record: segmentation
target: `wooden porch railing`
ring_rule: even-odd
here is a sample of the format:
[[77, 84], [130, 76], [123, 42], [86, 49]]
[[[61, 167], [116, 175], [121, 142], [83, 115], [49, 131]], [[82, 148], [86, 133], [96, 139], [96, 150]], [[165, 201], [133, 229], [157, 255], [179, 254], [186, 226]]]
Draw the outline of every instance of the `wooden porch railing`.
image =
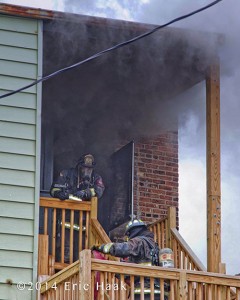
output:
[[191, 249], [182, 237], [176, 228], [172, 228], [171, 231], [172, 247], [174, 255], [174, 258], [175, 268], [188, 270], [205, 271], [207, 271], [205, 267]]
[[168, 210], [168, 214], [167, 217], [153, 223], [149, 225], [149, 229], [154, 233], [155, 241], [157, 241], [161, 249], [162, 248], [172, 248], [174, 255], [174, 262], [175, 268], [187, 270], [206, 271], [205, 267], [197, 257], [182, 237], [176, 228], [176, 208], [171, 206]]
[[[39, 235], [39, 275], [53, 275], [56, 270], [61, 270], [78, 259], [73, 254], [85, 249], [89, 249], [93, 245], [111, 242], [101, 225], [97, 219], [97, 199], [95, 198], [90, 202], [85, 201], [79, 202], [69, 200], [63, 201], [53, 198], [40, 198], [40, 205], [44, 211], [44, 218], [43, 235]], [[167, 217], [154, 223], [149, 225], [149, 229], [154, 233], [155, 239], [161, 248], [169, 247], [173, 250], [174, 254], [175, 267], [181, 269], [189, 270], [206, 271], [206, 269], [187, 244], [176, 229], [176, 207], [169, 207]], [[112, 257], [105, 255], [106, 259], [111, 260], [119, 261], [119, 258]], [[66, 241], [69, 246], [69, 253], [65, 253], [66, 245]], [[61, 226], [63, 223], [70, 227]]]
[[[102, 300], [109, 299], [114, 300], [135, 299], [136, 294], [137, 282], [139, 282], [141, 300], [144, 299], [144, 285], [148, 284], [148, 292], [151, 298], [154, 299], [154, 295], [158, 294], [158, 299], [164, 300], [164, 293], [171, 300], [240, 300], [240, 278], [235, 276], [229, 276], [220, 274], [176, 269], [166, 269], [158, 267], [151, 267], [140, 265], [111, 261], [100, 260], [92, 258], [90, 250], [83, 250], [80, 254], [79, 261], [51, 277], [46, 281], [42, 282], [40, 291], [41, 299], [50, 300], [61, 299]], [[231, 297], [231, 289], [235, 290], [236, 294]]]
[[55, 270], [60, 270], [66, 267], [74, 261], [78, 259], [78, 252], [89, 247], [90, 243], [90, 219], [97, 216], [97, 198], [93, 198], [91, 201], [83, 201], [79, 202], [72, 200], [68, 200], [62, 201], [58, 199], [40, 197], [40, 207], [43, 211], [43, 226], [42, 231], [39, 236], [39, 275], [51, 275], [55, 273]]
[[176, 228], [176, 208], [174, 207], [169, 207], [168, 209], [168, 213], [166, 217], [157, 221], [153, 223], [148, 226], [149, 230], [153, 232], [155, 240], [158, 244], [160, 248], [172, 248], [171, 235], [171, 228]]

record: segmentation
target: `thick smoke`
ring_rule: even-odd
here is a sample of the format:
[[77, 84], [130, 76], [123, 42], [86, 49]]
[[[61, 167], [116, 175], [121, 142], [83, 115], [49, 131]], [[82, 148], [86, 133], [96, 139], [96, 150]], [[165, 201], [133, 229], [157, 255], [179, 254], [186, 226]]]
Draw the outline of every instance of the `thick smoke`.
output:
[[[240, 147], [238, 141], [240, 134], [240, 120], [239, 116], [240, 108], [239, 96], [240, 92], [239, 78], [240, 74], [240, 62], [238, 57], [240, 52], [239, 30], [240, 26], [239, 12], [240, 6], [237, 0], [225, 0], [206, 11], [173, 25], [192, 30], [224, 34], [224, 43], [219, 50], [221, 62], [221, 123], [222, 177], [222, 261], [227, 263], [227, 272], [231, 274], [239, 273], [239, 256], [237, 252], [238, 247], [237, 243], [240, 239], [239, 232], [238, 218], [240, 211], [238, 201], [240, 173], [240, 165], [236, 162], [240, 156]], [[204, 86], [200, 84], [186, 94], [184, 105], [179, 104], [175, 107], [180, 113], [181, 128], [180, 133], [180, 170], [184, 173], [179, 177], [187, 180], [186, 168], [181, 169], [181, 161], [183, 166], [190, 165], [191, 177], [196, 177], [191, 183], [192, 187], [187, 186], [188, 196], [183, 193], [180, 202], [180, 231], [182, 222], [186, 223], [182, 226], [186, 230], [183, 235], [191, 239], [189, 242], [192, 247], [203, 259], [206, 253], [206, 248], [198, 244], [194, 237], [206, 244], [206, 232], [200, 231], [191, 233], [191, 224], [192, 220], [188, 219], [190, 214], [195, 216], [194, 211], [194, 200], [190, 196], [197, 191], [196, 198], [202, 203], [201, 207], [205, 207], [206, 203], [204, 182], [197, 176], [202, 173], [202, 168], [205, 164], [205, 103]], [[131, 1], [131, 7], [127, 1], [86, 1], [81, 1], [65, 0], [65, 10], [78, 13], [124, 19], [155, 24], [162, 24], [172, 19], [209, 3], [209, 1], [174, 0], [169, 2], [156, 0]], [[131, 137], [136, 133], [131, 131], [132, 125], [140, 116], [143, 120], [144, 128], [139, 127], [139, 131], [149, 134], [148, 128], [144, 126], [148, 124], [152, 129], [155, 125], [156, 131], [162, 126], [157, 121], [157, 107], [155, 106], [155, 113], [153, 121], [149, 123], [148, 105], [146, 103], [146, 114], [140, 112], [136, 119], [129, 113], [128, 122], [124, 125]], [[118, 120], [117, 116], [127, 113], [131, 106], [117, 108], [113, 116], [108, 116], [109, 107], [103, 100], [104, 118], [111, 120], [111, 127]], [[203, 215], [205, 208], [201, 211], [197, 204], [199, 215], [195, 217], [205, 226], [206, 215]], [[96, 126], [100, 127], [103, 132], [109, 129], [107, 122], [103, 125], [101, 121], [96, 120]], [[169, 107], [174, 117], [175, 112], [167, 104], [164, 108], [167, 112]], [[210, 41], [203, 46], [208, 50]], [[151, 85], [148, 93], [151, 97]], [[129, 69], [125, 68], [126, 76]], [[202, 189], [198, 188], [202, 183]], [[150, 77], [149, 81], [155, 79]], [[95, 81], [94, 85], [99, 83]]]

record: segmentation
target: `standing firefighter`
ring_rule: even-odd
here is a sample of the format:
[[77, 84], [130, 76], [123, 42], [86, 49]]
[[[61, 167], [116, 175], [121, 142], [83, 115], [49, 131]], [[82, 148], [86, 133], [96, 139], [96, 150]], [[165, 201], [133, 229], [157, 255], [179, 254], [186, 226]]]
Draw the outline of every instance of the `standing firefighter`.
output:
[[[57, 181], [53, 182], [50, 192], [51, 196], [63, 200], [69, 199], [82, 200], [88, 201], [93, 197], [101, 198], [103, 194], [105, 188], [102, 179], [102, 177], [94, 172], [95, 161], [93, 155], [89, 154], [84, 154], [79, 160], [75, 168], [71, 168], [61, 171]], [[61, 247], [61, 226], [65, 226], [64, 260], [65, 263], [69, 263], [70, 255], [70, 211], [67, 209], [66, 214], [65, 224], [62, 224], [60, 211], [58, 211], [57, 218], [57, 254], [57, 259], [60, 259]], [[75, 212], [74, 215], [74, 223], [73, 257], [74, 261], [78, 259], [79, 243], [79, 232], [78, 234], [79, 226], [79, 213]]]
[[[145, 223], [138, 219], [135, 219], [127, 224], [125, 234], [128, 238], [128, 241], [120, 243], [113, 243], [103, 244], [99, 246], [93, 246], [92, 250], [97, 250], [103, 253], [118, 257], [124, 258], [128, 258], [128, 263], [134, 263], [146, 265], [150, 266], [159, 264], [158, 257], [156, 258], [153, 253], [159, 252], [159, 249], [157, 245], [154, 240], [154, 234], [148, 230]], [[140, 278], [135, 276], [134, 289], [134, 299], [140, 299]], [[149, 278], [145, 278], [144, 285], [144, 299], [146, 300], [150, 299], [150, 282]], [[154, 291], [159, 299], [159, 292], [160, 294], [159, 284], [155, 287]], [[168, 299], [165, 295], [164, 299]], [[154, 260], [157, 259], [157, 261]]]
[[95, 196], [101, 198], [105, 188], [102, 180], [101, 176], [95, 173], [94, 170], [95, 163], [93, 155], [89, 154], [81, 156], [75, 168], [66, 169], [60, 172], [58, 179], [52, 184], [50, 192], [51, 196], [63, 200], [68, 199], [72, 197], [76, 197], [82, 200], [89, 200]]

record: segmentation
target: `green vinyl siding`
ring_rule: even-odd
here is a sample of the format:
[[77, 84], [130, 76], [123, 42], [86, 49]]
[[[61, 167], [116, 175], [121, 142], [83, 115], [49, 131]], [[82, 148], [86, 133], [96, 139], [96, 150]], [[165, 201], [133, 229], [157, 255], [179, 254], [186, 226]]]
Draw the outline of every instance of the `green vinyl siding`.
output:
[[22, 171], [18, 170], [4, 169], [0, 169], [0, 180], [2, 184], [7, 184], [12, 185], [16, 184], [20, 186], [25, 186], [34, 187], [35, 183], [34, 172]]
[[[16, 284], [21, 281], [27, 283], [37, 281], [37, 251], [39, 196], [40, 135], [41, 95], [41, 85], [35, 85], [23, 91], [0, 100], [0, 300], [24, 299], [36, 299], [36, 290], [29, 287], [22, 291], [17, 290]], [[42, 36], [41, 21], [19, 17], [0, 15], [0, 95], [2, 95], [30, 84], [41, 76], [42, 64], [41, 58], [42, 52]], [[12, 285], [6, 284], [6, 280], [12, 280]]]
[[[10, 98], [6, 98], [0, 99], [0, 105], [4, 106], [15, 107], [29, 108], [36, 109], [37, 107], [37, 100], [35, 94], [18, 93], [18, 94], [11, 95], [11, 97]], [[2, 95], [7, 93], [10, 91], [1, 88], [0, 91], [0, 95]], [[12, 100], [9, 100], [10, 99]]]
[[34, 195], [35, 189], [30, 187], [25, 187], [13, 185], [11, 185], [11, 190], [9, 189], [9, 185], [1, 184], [0, 185], [0, 191], [1, 199], [4, 200], [11, 201], [15, 202], [15, 199], [19, 199], [17, 200], [21, 203], [34, 203]]
[[[35, 157], [31, 156], [21, 155], [9, 153], [5, 153], [1, 152], [0, 155], [0, 168], [7, 168], [17, 170], [22, 169], [20, 170], [31, 171], [35, 171]], [[1, 123], [0, 125], [0, 132], [1, 130]]]
[[[26, 252], [18, 252], [18, 256], [15, 255], [15, 251], [12, 251], [0, 250], [0, 265], [2, 265], [4, 264], [9, 267], [15, 267], [31, 269], [32, 265], [32, 261], [33, 257]], [[5, 257], [8, 257], [9, 259], [6, 263], [5, 261]]]
[[[10, 234], [31, 236], [33, 235], [33, 224], [32, 220], [20, 219], [18, 219], [14, 216], [12, 215], [8, 217], [2, 217], [1, 215], [0, 221], [0, 225], [1, 231], [7, 234]], [[31, 217], [34, 218], [34, 216]]]
[[35, 34], [36, 35], [21, 33], [13, 32], [5, 30], [0, 30], [0, 38], [1, 44], [10, 46], [32, 49], [37, 49], [37, 35]]
[[0, 45], [0, 59], [3, 60], [13, 61], [20, 62], [32, 63], [34, 64], [37, 60], [37, 54], [35, 50], [33, 49], [19, 48], [11, 47], [3, 45]]
[[15, 138], [1, 137], [0, 135], [0, 152], [6, 152], [19, 154], [34, 155], [35, 155], [35, 141], [17, 139]]
[[25, 61], [24, 63], [13, 61], [8, 60], [4, 60], [0, 59], [0, 70], [4, 70], [4, 74], [10, 76], [25, 77], [23, 78], [35, 79], [37, 74], [37, 66], [34, 64], [27, 64]]
[[25, 19], [17, 17], [12, 17], [1, 15], [1, 29], [4, 30], [16, 32], [20, 32], [30, 34], [36, 35], [38, 32], [38, 26], [37, 22], [30, 19]]
[[[15, 253], [15, 255], [18, 255], [18, 253], [23, 252], [25, 252], [31, 254], [33, 249], [33, 240], [31, 236], [26, 236], [28, 235], [22, 236], [20, 239], [19, 235], [9, 234], [2, 234], [0, 233], [1, 246], [1, 250], [5, 250], [10, 251], [9, 249]], [[7, 264], [7, 259], [6, 262], [1, 265]]]
[[[17, 77], [5, 76], [1, 75], [1, 72], [4, 70], [0, 70], [0, 78], [1, 88], [7, 90], [16, 90], [22, 87], [23, 87], [27, 86], [33, 82], [33, 80], [22, 78]], [[36, 94], [37, 89], [36, 86], [32, 86], [24, 91], [24, 93], [32, 93]]]
[[35, 110], [29, 109], [20, 108], [14, 107], [3, 106], [2, 108], [1, 106], [0, 116], [0, 120], [16, 122], [28, 124], [34, 124], [35, 126], [36, 120], [36, 114]]
[[25, 219], [25, 220], [29, 219], [32, 220], [34, 215], [34, 204], [30, 203], [26, 203], [14, 202], [6, 203], [6, 201], [0, 201], [0, 216], [3, 217], [7, 217], [9, 216], [20, 219]]
[[0, 131], [2, 136], [7, 137], [20, 138], [22, 139], [35, 140], [36, 136], [36, 130], [35, 125], [30, 125], [26, 124], [9, 122], [9, 119], [6, 123], [5, 121], [0, 121]]

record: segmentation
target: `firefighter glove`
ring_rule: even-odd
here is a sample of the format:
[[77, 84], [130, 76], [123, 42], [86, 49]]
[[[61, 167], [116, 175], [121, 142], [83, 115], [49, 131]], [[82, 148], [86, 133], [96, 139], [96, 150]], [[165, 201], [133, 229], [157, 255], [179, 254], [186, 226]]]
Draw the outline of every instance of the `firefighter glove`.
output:
[[113, 243], [106, 243], [108, 244], [103, 244], [99, 247], [98, 251], [103, 253], [106, 254], [110, 253], [110, 250], [113, 245]]
[[87, 188], [85, 191], [85, 199], [90, 200], [92, 198], [92, 194], [91, 189]]
[[92, 251], [95, 250], [99, 251], [100, 245], [93, 245], [91, 248]]
[[85, 199], [86, 198], [85, 195], [85, 191], [84, 190], [80, 190], [78, 191], [73, 195], [81, 199]]
[[59, 198], [61, 200], [65, 200], [69, 198], [69, 193], [66, 191], [57, 191], [54, 193], [54, 197]]

